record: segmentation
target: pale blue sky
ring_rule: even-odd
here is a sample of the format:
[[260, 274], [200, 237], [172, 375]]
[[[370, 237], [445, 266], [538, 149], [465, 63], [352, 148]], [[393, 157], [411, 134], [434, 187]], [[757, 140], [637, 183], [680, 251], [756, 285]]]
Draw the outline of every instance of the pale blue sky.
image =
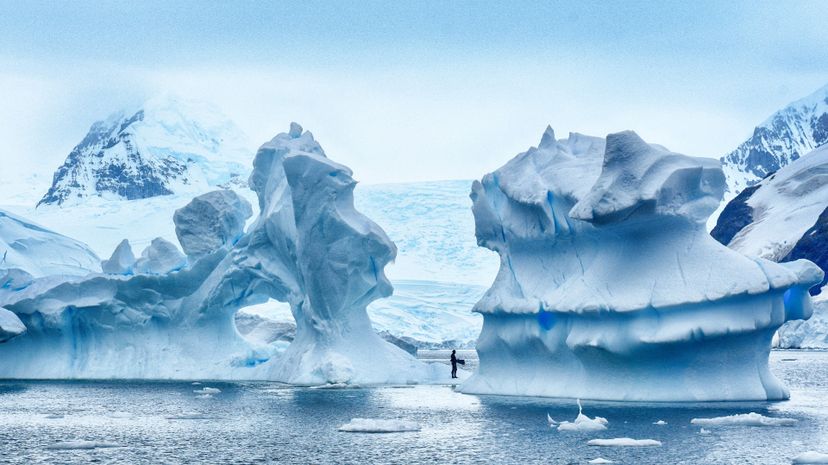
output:
[[9, 172], [52, 172], [95, 120], [162, 90], [215, 102], [259, 143], [297, 121], [312, 130], [332, 157], [352, 167], [357, 178], [369, 182], [476, 178], [538, 141], [547, 123], [563, 136], [570, 130], [596, 135], [633, 128], [648, 140], [691, 155], [719, 156], [733, 148], [774, 110], [828, 83], [828, 2], [283, 2], [273, 5], [262, 2], [4, 2], [0, 4], [0, 157]]

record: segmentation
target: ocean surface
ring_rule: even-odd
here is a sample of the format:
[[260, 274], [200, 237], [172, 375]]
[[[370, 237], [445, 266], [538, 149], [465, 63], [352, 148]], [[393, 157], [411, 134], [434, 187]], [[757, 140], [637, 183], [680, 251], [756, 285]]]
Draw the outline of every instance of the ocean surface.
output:
[[[575, 419], [578, 411], [575, 401], [464, 395], [454, 392], [453, 386], [416, 386], [352, 389], [309, 389], [262, 382], [223, 382], [65, 381], [0, 381], [0, 464], [258, 464], [271, 463], [392, 464], [493, 463], [584, 464], [599, 457], [622, 464], [789, 464], [794, 456], [809, 449], [828, 453], [828, 352], [782, 351], [771, 354], [773, 371], [791, 387], [791, 400], [783, 402], [692, 404], [630, 404], [583, 401], [584, 414], [608, 419], [607, 431], [567, 433], [548, 427], [547, 414], [558, 421]], [[796, 419], [792, 426], [762, 427], [708, 427], [706, 435], [690, 419], [718, 417], [755, 411], [768, 417]], [[355, 417], [404, 420], [420, 424], [419, 432], [376, 434], [339, 432], [338, 428]], [[598, 447], [587, 445], [589, 439], [620, 437], [661, 440], [661, 447]], [[448, 355], [431, 351], [422, 356], [439, 359]], [[473, 352], [463, 352], [469, 366], [474, 366]], [[210, 394], [195, 391], [207, 387], [221, 390]]]

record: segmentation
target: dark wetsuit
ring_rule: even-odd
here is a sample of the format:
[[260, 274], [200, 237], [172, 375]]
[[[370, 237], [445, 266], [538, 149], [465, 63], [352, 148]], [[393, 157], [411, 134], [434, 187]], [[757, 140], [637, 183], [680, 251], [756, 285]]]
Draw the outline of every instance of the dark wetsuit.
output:
[[457, 360], [456, 355], [452, 352], [451, 357], [452, 372], [451, 374], [452, 378], [457, 378]]

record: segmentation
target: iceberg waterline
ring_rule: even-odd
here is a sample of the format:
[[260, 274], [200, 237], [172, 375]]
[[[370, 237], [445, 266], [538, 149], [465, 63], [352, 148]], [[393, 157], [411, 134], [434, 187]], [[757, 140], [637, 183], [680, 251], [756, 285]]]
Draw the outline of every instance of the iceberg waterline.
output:
[[[258, 196], [259, 216], [243, 235], [239, 233], [251, 208], [233, 193], [200, 195], [175, 215], [176, 231], [190, 258], [183, 256], [173, 244], [160, 239], [152, 243], [137, 260], [124, 243], [106, 263], [107, 273], [76, 278], [54, 277], [35, 280], [20, 288], [0, 290], [0, 304], [15, 313], [28, 328], [28, 333], [0, 347], [0, 377], [29, 378], [199, 378], [271, 379], [298, 384], [350, 383], [355, 384], [426, 382], [436, 377], [437, 368], [421, 362], [376, 335], [365, 310], [368, 303], [393, 291], [382, 270], [397, 251], [382, 229], [354, 209], [352, 191], [356, 184], [349, 169], [328, 159], [312, 135], [293, 123], [290, 130], [262, 146], [256, 155], [249, 183]], [[255, 351], [237, 332], [232, 317], [238, 309], [270, 299], [289, 303], [297, 325], [295, 339], [279, 358]]]
[[703, 223], [718, 205], [725, 187], [724, 176], [716, 160], [687, 157], [647, 143], [631, 132], [612, 134], [605, 140], [576, 134], [558, 141], [549, 128], [540, 143], [473, 185], [472, 196], [478, 243], [500, 254], [501, 266], [495, 282], [474, 308], [485, 317], [477, 346], [480, 368], [460, 389], [468, 393], [524, 395], [619, 400], [668, 401], [749, 400], [784, 399], [789, 393], [769, 371], [767, 361], [773, 332], [787, 320], [810, 318], [812, 310], [808, 289], [822, 280], [822, 271], [806, 259], [782, 264], [748, 258], [719, 244], [707, 234]]
[[[715, 161], [689, 158], [643, 142], [633, 132], [610, 135], [607, 140], [575, 134], [558, 142], [550, 128], [539, 145], [472, 186], [478, 243], [499, 253], [502, 265], [495, 283], [474, 308], [485, 316], [479, 347], [481, 370], [460, 388], [466, 392], [644, 400], [700, 400], [784, 398], [787, 390], [767, 371], [767, 353], [773, 330], [786, 320], [810, 316], [809, 286], [822, 278], [818, 269], [804, 260], [783, 265], [746, 258], [713, 243], [701, 226], [722, 195], [723, 177]], [[176, 231], [187, 257], [168, 241], [154, 241], [137, 260], [125, 243], [105, 265], [107, 273], [68, 279], [38, 279], [20, 288], [0, 291], [0, 302], [23, 319], [30, 332], [1, 347], [0, 377], [244, 378], [277, 380], [306, 385], [422, 382], [437, 379], [436, 368], [424, 364], [375, 335], [365, 307], [393, 290], [382, 270], [397, 251], [382, 229], [353, 208], [353, 180], [350, 170], [329, 160], [311, 134], [296, 125], [259, 149], [249, 183], [258, 196], [259, 216], [245, 233], [242, 229], [250, 207], [229, 193], [196, 198], [175, 217]], [[297, 325], [295, 338], [281, 357], [259, 352], [239, 336], [231, 317], [240, 308], [271, 299], [288, 302]], [[710, 263], [716, 263], [728, 280], [709, 273]]]

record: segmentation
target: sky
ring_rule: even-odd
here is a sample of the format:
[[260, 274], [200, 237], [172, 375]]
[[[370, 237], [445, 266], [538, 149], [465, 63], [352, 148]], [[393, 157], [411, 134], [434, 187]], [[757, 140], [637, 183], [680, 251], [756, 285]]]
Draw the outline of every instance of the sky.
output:
[[163, 92], [215, 103], [257, 143], [264, 142], [296, 120], [314, 133], [330, 157], [353, 168], [357, 180], [368, 183], [479, 178], [538, 141], [548, 123], [561, 138], [571, 131], [595, 136], [632, 128], [647, 140], [688, 155], [718, 157], [732, 150], [774, 111], [828, 83], [828, 2], [672, 2], [371, 1], [341, 2], [154, 1], [49, 2], [5, 0], [0, 5], [0, 181], [29, 183], [44, 191], [52, 174], [93, 122]]

